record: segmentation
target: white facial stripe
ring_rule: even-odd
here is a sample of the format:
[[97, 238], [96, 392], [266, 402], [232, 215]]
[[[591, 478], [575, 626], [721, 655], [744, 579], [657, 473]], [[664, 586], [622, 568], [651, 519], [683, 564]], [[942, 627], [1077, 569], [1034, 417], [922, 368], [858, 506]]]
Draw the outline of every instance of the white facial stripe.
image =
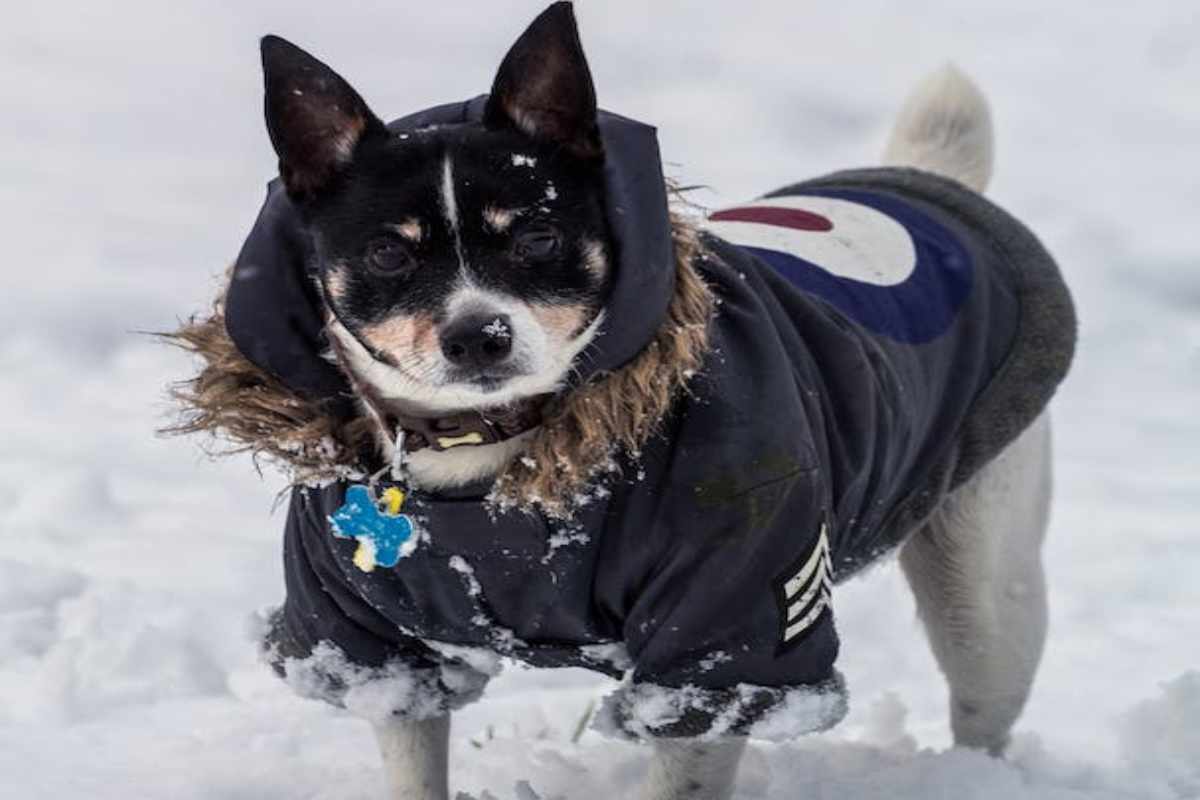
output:
[[443, 171], [441, 191], [441, 196], [443, 211], [450, 229], [453, 233], [458, 234], [458, 212], [454, 186], [452, 161], [450, 156], [446, 155], [443, 165]]
[[459, 218], [454, 181], [453, 168], [451, 156], [447, 154], [444, 159], [441, 192], [441, 198], [444, 216], [454, 240], [455, 249], [459, 264], [465, 274], [466, 268], [466, 263], [463, 250], [459, 225]]

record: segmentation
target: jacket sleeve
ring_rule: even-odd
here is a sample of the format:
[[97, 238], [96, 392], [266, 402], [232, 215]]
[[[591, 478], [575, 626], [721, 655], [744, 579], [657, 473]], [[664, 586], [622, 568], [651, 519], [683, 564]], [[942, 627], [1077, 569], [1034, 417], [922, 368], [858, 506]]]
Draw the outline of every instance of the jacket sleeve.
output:
[[760, 486], [730, 493], [714, 492], [652, 536], [663, 539], [658, 566], [642, 586], [626, 620], [626, 642], [635, 667], [624, 684], [606, 701], [599, 727], [635, 738], [741, 735], [782, 740], [832, 727], [845, 715], [846, 703], [842, 681], [834, 666], [839, 646], [832, 613], [832, 579], [828, 535], [814, 471], [800, 470]]
[[421, 640], [396, 629], [345, 583], [332, 552], [326, 519], [337, 495], [333, 487], [318, 489], [297, 486], [292, 493], [285, 534], [284, 567], [287, 593], [285, 603], [269, 615], [262, 645], [264, 658], [299, 695], [339, 705], [363, 717], [399, 716], [421, 719], [442, 715], [477, 699], [492, 674], [487, 665], [472, 663], [437, 652]]

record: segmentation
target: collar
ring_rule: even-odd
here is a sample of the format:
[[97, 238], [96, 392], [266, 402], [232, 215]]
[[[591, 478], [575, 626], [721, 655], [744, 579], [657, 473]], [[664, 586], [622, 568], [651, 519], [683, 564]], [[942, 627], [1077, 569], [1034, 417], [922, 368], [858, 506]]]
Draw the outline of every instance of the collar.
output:
[[404, 415], [389, 411], [382, 415], [385, 429], [392, 432], [403, 431], [404, 453], [410, 454], [426, 449], [441, 452], [461, 447], [494, 444], [509, 440], [538, 427], [542, 424], [545, 406], [554, 395], [546, 394], [524, 399], [512, 405], [483, 411], [467, 411], [440, 417], [423, 417]]
[[494, 444], [509, 440], [540, 426], [548, 403], [555, 395], [551, 393], [532, 396], [507, 405], [484, 410], [469, 410], [441, 416], [422, 416], [405, 414], [391, 408], [370, 384], [356, 377], [348, 365], [344, 350], [335, 337], [331, 337], [331, 349], [348, 382], [365, 405], [386, 439], [390, 441], [402, 432], [403, 452], [409, 454], [428, 449], [438, 452], [464, 447]]

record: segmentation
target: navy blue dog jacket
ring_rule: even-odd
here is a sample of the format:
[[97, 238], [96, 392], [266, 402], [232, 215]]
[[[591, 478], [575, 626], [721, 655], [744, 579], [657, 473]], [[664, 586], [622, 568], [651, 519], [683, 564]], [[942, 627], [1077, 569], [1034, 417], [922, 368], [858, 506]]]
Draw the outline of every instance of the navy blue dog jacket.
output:
[[[304, 690], [335, 702], [374, 678], [396, 680], [390, 713], [427, 717], [476, 698], [488, 674], [485, 655], [503, 655], [537, 666], [582, 666], [625, 679], [603, 712], [614, 728], [639, 736], [695, 736], [762, 731], [761, 723], [784, 712], [790, 734], [829, 727], [845, 713], [834, 609], [835, 584], [901, 543], [947, 495], [995, 456], [1041, 413], [1069, 366], [1076, 334], [1072, 304], [1054, 262], [1026, 228], [987, 200], [952, 181], [914, 170], [870, 168], [804, 182], [711, 216], [695, 266], [717, 299], [707, 360], [656, 436], [637, 454], [624, 454], [569, 522], [522, 511], [497, 512], [484, 501], [488, 486], [434, 495], [415, 491], [405, 506], [429, 538], [394, 566], [365, 571], [355, 563], [356, 542], [334, 535], [329, 519], [346, 503], [347, 483], [294, 488], [285, 532], [286, 598], [266, 638], [272, 663]], [[338, 400], [349, 392], [344, 377], [323, 357], [322, 314], [298, 214], [277, 182], [239, 260], [227, 300], [227, 329], [245, 356], [299, 392]], [[666, 196], [653, 128], [602, 113], [610, 226], [618, 249], [615, 284], [600, 337], [582, 379], [628, 364], [662, 325], [676, 276]], [[401, 119], [392, 129], [478, 123], [482, 98]]]

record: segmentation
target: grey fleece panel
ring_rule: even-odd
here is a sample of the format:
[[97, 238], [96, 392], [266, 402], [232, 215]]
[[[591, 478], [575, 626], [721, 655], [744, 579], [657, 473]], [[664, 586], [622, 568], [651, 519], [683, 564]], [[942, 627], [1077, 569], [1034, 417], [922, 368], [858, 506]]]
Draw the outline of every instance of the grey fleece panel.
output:
[[946, 492], [960, 486], [1014, 441], [1043, 412], [1068, 371], [1074, 355], [1077, 338], [1077, 321], [1073, 301], [1054, 259], [1036, 237], [1010, 214], [956, 181], [916, 169], [854, 169], [800, 184], [805, 189], [829, 187], [890, 191], [934, 205], [960, 220], [996, 255], [995, 263], [1011, 268], [1020, 314], [1015, 337], [1005, 362], [975, 402], [958, 435], [957, 451], [934, 467], [925, 486], [915, 492], [893, 512], [887, 526], [912, 531], [931, 514]]

